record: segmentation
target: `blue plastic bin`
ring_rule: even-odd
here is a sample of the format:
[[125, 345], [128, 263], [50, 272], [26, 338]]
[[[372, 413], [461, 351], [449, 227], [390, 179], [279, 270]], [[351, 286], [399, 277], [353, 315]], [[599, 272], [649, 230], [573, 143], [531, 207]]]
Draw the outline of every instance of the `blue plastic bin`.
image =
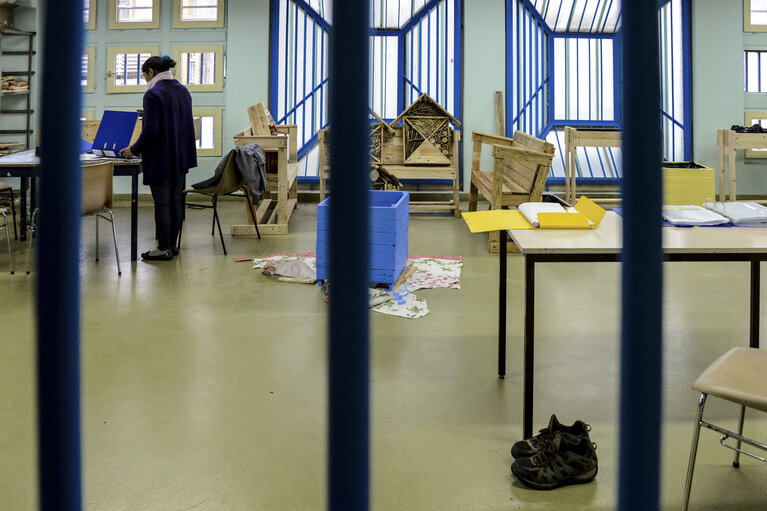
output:
[[[409, 193], [400, 191], [369, 191], [369, 206], [370, 210], [369, 227], [369, 282], [376, 284], [387, 284], [390, 289], [403, 271], [408, 259], [408, 239]], [[317, 278], [325, 281], [328, 277], [329, 255], [329, 197], [319, 204], [317, 218]]]

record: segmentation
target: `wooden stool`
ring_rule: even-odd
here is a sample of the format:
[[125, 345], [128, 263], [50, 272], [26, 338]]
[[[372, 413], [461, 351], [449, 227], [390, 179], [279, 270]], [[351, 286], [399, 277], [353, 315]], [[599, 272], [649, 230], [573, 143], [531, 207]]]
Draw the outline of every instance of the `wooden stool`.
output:
[[[737, 347], [732, 349], [717, 359], [698, 377], [692, 388], [700, 392], [697, 417], [694, 429], [690, 456], [685, 485], [682, 510], [686, 511], [688, 507], [699, 436], [701, 426], [715, 431], [723, 435], [719, 441], [722, 445], [735, 451], [733, 466], [739, 468], [739, 457], [741, 453], [762, 461], [767, 461], [766, 459], [741, 449], [741, 443], [745, 443], [755, 448], [767, 451], [767, 446], [742, 435], [746, 406], [767, 413], [767, 351], [754, 348]], [[741, 405], [738, 434], [709, 423], [702, 419], [706, 399], [710, 395]], [[732, 446], [725, 443], [728, 438], [734, 438], [736, 445]]]

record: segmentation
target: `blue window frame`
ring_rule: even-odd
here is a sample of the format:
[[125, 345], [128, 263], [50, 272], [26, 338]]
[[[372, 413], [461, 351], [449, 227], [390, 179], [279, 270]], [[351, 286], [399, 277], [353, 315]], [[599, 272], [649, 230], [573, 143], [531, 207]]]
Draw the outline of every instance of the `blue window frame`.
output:
[[[590, 128], [621, 128], [621, 39], [620, 32], [622, 13], [620, 0], [507, 0], [506, 8], [507, 44], [506, 51], [507, 101], [506, 106], [507, 136], [517, 129], [548, 140], [557, 148], [548, 184], [564, 183], [564, 127]], [[662, 87], [662, 126], [664, 137], [664, 158], [668, 160], [690, 160], [692, 156], [690, 83], [690, 0], [666, 0], [659, 3], [659, 15]], [[577, 175], [594, 183], [620, 183], [622, 172], [622, 148], [586, 148], [580, 150], [576, 163]]]
[[[370, 107], [383, 118], [391, 121], [423, 93], [427, 93], [455, 117], [461, 119], [461, 0], [371, 0]], [[277, 123], [295, 123], [299, 127], [299, 159], [308, 153], [317, 140], [317, 131], [327, 125], [328, 44], [331, 29], [330, 21], [331, 0], [272, 0], [270, 110]], [[305, 176], [299, 175], [299, 182], [319, 182], [308, 168]]]

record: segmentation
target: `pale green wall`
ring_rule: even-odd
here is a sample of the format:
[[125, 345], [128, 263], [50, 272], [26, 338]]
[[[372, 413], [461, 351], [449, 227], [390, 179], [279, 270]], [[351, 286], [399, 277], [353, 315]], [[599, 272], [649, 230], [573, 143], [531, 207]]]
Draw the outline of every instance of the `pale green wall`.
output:
[[[767, 94], [744, 94], [743, 49], [748, 48], [767, 49], [767, 33], [747, 34], [743, 32], [743, 0], [693, 0], [693, 114], [694, 160], [718, 169], [718, 151], [716, 143], [716, 130], [728, 128], [733, 124], [744, 125], [744, 110], [767, 110]], [[767, 165], [756, 160], [744, 162], [743, 151], [737, 151], [737, 195], [767, 195]]]
[[[462, 133], [463, 137], [464, 191], [469, 189], [472, 150], [471, 133], [477, 131], [495, 134], [497, 130], [494, 97], [494, 91], [505, 91], [505, 0], [465, 0], [463, 4], [464, 8], [463, 99], [463, 116]], [[488, 150], [484, 152], [482, 166], [484, 170], [492, 169]]]

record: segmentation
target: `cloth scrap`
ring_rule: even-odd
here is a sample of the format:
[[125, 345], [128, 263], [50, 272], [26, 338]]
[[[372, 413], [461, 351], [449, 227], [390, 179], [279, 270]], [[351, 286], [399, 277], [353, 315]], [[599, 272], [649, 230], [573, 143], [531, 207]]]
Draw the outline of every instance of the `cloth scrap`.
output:
[[[412, 293], [417, 290], [441, 288], [460, 289], [460, 277], [462, 266], [462, 256], [410, 256], [409, 260], [415, 267], [413, 274], [392, 293], [380, 288], [370, 288], [369, 293], [370, 309], [376, 312], [412, 319], [423, 317], [429, 313], [427, 302]], [[261, 268], [263, 273], [269, 275], [280, 275], [299, 278], [316, 278], [316, 254], [312, 252], [298, 254], [289, 253], [281, 254], [274, 254], [264, 258], [253, 260], [253, 269]]]

